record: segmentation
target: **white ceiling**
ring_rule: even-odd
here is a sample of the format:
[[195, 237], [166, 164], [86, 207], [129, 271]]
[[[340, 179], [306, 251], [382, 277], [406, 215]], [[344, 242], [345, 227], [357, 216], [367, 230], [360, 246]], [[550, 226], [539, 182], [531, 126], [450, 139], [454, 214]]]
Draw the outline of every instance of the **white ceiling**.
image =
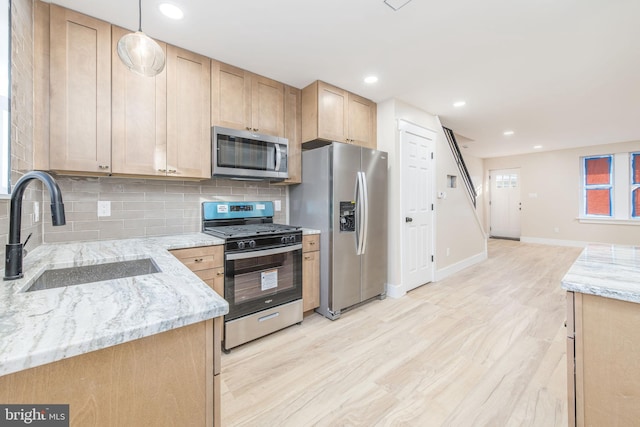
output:
[[[483, 158], [531, 152], [534, 145], [542, 145], [541, 150], [640, 140], [640, 0], [414, 0], [396, 13], [381, 0], [165, 0], [181, 7], [186, 15], [182, 21], [173, 21], [161, 15], [156, 6], [163, 0], [143, 0], [142, 27], [148, 35], [302, 89], [317, 78], [379, 102], [394, 97], [439, 116], [443, 124], [463, 136], [463, 152]], [[138, 2], [134, 0], [53, 0], [52, 2], [133, 30], [138, 27]], [[365, 85], [362, 78], [375, 73], [380, 79], [376, 85]], [[453, 101], [466, 100], [463, 108], [453, 108]], [[513, 136], [503, 136], [504, 130], [514, 130]]]

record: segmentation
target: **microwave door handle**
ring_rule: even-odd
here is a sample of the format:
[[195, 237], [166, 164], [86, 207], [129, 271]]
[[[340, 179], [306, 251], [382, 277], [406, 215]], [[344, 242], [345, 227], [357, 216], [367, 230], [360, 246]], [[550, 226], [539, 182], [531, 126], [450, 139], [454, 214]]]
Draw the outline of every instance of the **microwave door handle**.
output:
[[274, 171], [279, 171], [280, 169], [282, 157], [282, 153], [281, 151], [280, 144], [275, 143], [275, 153], [276, 151], [275, 160], [275, 166]]

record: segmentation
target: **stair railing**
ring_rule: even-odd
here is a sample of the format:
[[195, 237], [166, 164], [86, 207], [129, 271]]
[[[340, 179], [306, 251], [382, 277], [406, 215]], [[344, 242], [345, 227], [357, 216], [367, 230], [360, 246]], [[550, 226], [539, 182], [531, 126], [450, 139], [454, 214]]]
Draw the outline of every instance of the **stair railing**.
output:
[[452, 130], [443, 126], [443, 129], [448, 141], [458, 167], [463, 179], [466, 188], [469, 195], [475, 208], [476, 204], [477, 193], [471, 179], [469, 172], [467, 168]]

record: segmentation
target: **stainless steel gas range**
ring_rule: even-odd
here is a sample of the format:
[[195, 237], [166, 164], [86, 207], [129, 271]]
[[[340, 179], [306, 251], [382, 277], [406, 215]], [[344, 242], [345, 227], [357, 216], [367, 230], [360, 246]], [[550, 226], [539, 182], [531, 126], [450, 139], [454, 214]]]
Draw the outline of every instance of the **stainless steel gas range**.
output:
[[223, 350], [227, 352], [234, 347], [302, 321], [303, 317], [302, 302], [302, 232], [300, 227], [272, 223], [274, 211], [272, 202], [204, 202], [202, 206], [203, 232], [225, 239], [225, 272], [224, 297], [229, 304], [229, 311], [224, 320], [224, 329]]

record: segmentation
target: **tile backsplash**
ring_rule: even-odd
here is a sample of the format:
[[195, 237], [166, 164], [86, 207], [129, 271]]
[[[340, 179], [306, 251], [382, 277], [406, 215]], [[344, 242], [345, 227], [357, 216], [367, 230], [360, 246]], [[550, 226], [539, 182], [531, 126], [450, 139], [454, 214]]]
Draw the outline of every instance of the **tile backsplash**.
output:
[[[275, 213], [274, 222], [285, 223], [287, 207], [287, 187], [263, 182], [214, 179], [199, 182], [107, 177], [80, 177], [58, 176], [56, 179], [62, 191], [67, 221], [66, 226], [56, 227], [52, 226], [47, 203], [43, 210], [45, 243], [115, 239], [196, 232], [201, 230], [201, 203], [205, 201], [281, 201], [282, 210]], [[110, 216], [98, 216], [98, 201], [110, 203]]]

